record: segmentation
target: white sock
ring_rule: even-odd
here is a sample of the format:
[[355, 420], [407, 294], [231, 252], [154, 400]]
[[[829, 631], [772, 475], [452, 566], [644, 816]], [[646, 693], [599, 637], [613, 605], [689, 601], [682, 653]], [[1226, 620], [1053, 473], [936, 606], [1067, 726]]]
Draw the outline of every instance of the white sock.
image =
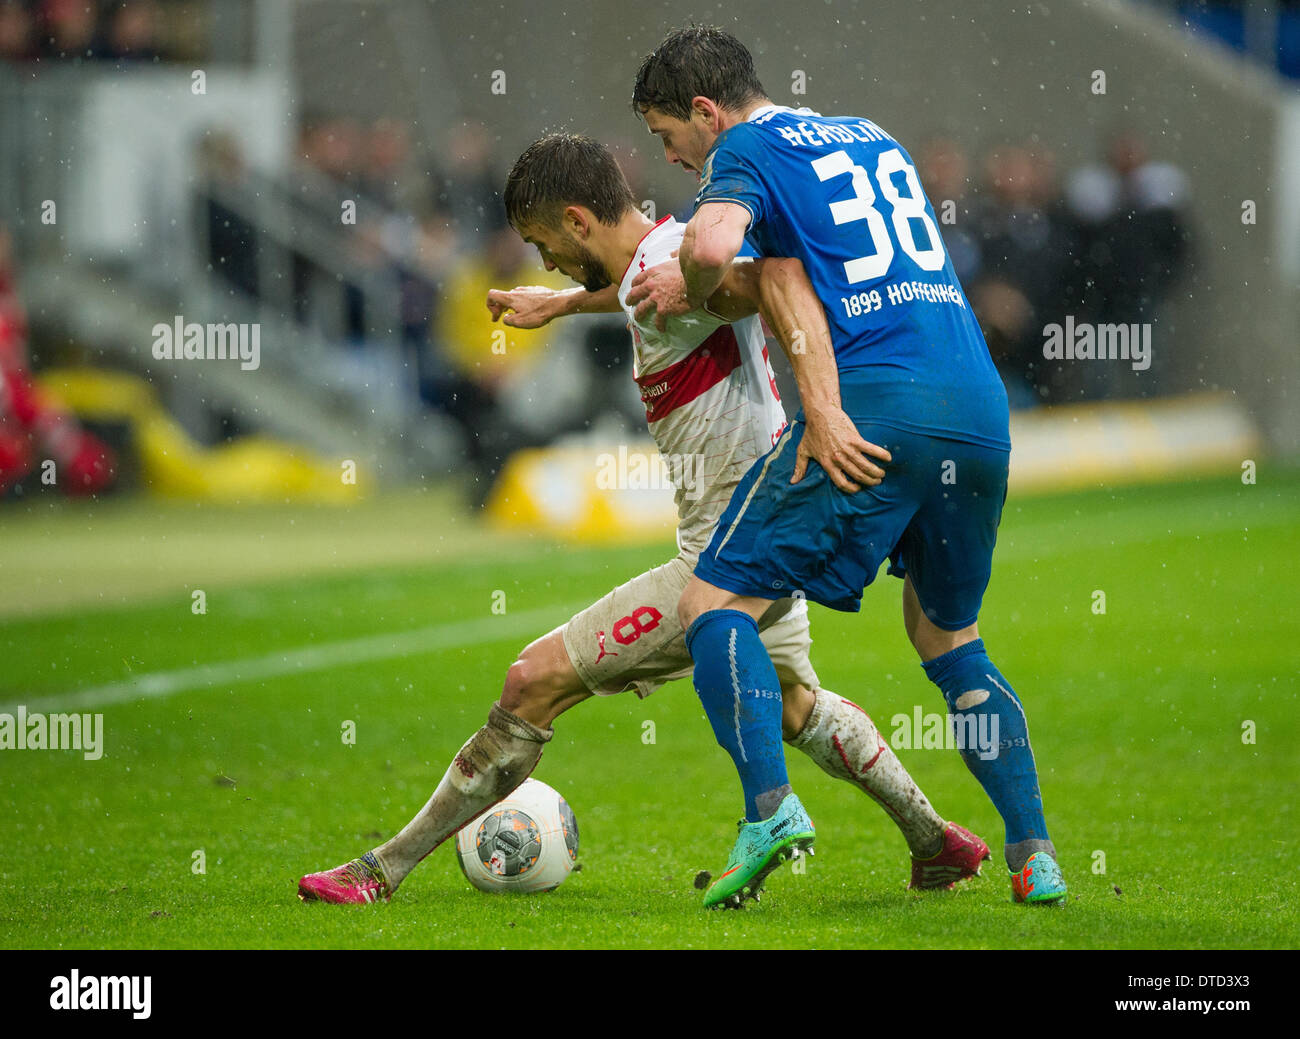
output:
[[542, 730], [494, 703], [487, 723], [462, 747], [426, 805], [396, 836], [374, 850], [393, 891], [419, 862], [447, 838], [492, 805], [504, 799], [526, 779], [539, 761], [545, 743], [551, 739], [554, 730]]
[[945, 822], [935, 811], [865, 712], [855, 704], [825, 689], [818, 689], [813, 709], [803, 730], [788, 742], [808, 755], [829, 775], [852, 783], [877, 802], [901, 830], [913, 855], [925, 859], [941, 850]]

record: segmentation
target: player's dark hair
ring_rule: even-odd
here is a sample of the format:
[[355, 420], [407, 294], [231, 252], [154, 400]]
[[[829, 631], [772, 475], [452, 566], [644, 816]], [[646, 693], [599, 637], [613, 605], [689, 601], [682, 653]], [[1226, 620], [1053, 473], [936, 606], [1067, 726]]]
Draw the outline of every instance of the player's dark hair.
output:
[[554, 133], [538, 139], [517, 159], [507, 178], [504, 195], [507, 218], [516, 229], [525, 222], [551, 227], [557, 226], [563, 208], [568, 205], [580, 205], [589, 209], [602, 224], [613, 225], [636, 204], [624, 174], [607, 148], [590, 137], [576, 134]]
[[767, 96], [756, 74], [751, 53], [733, 36], [720, 28], [691, 26], [671, 32], [656, 50], [643, 59], [635, 80], [632, 107], [639, 117], [652, 107], [678, 120], [689, 120], [692, 99], [697, 96], [707, 97], [723, 108], [735, 110]]

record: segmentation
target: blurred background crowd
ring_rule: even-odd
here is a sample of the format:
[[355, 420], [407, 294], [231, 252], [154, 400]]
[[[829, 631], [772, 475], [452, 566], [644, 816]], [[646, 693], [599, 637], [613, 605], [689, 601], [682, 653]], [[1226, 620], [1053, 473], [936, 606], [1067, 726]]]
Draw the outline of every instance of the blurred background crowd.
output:
[[[1072, 314], [1076, 322], [1139, 324], [1155, 321], [1161, 301], [1177, 286], [1192, 257], [1191, 180], [1178, 166], [1159, 160], [1139, 134], [1124, 130], [1098, 145], [1098, 162], [1061, 172], [1051, 151], [1038, 144], [1014, 144], [973, 157], [953, 138], [923, 138], [913, 154], [957, 271], [980, 320], [1015, 407], [1161, 393], [1159, 382], [1116, 384], [1124, 375], [1113, 366], [1071, 368], [1043, 363], [1043, 326]], [[327, 119], [304, 126], [298, 154], [341, 199], [360, 195], [382, 201], [396, 219], [389, 224], [388, 248], [363, 248], [368, 261], [393, 263], [403, 286], [403, 335], [422, 397], [428, 405], [460, 415], [466, 398], [473, 417], [489, 406], [505, 365], [483, 350], [481, 303], [488, 288], [546, 282], [535, 254], [506, 226], [500, 191], [513, 156], [503, 155], [486, 126], [465, 122], [450, 139], [431, 150], [449, 162], [445, 170], [414, 159], [411, 128], [386, 116], [368, 125], [349, 118]], [[213, 219], [213, 263], [240, 256], [231, 280], [255, 292], [256, 231], [245, 227], [237, 237], [219, 233], [229, 220], [219, 213]], [[599, 367], [617, 367], [629, 353], [623, 336], [592, 335], [589, 349]], [[366, 325], [362, 293], [350, 289], [345, 310], [346, 336], [363, 348]], [[309, 295], [310, 265], [298, 258], [295, 304], [303, 315]], [[638, 176], [644, 156], [623, 153], [622, 162], [637, 199], [646, 193]], [[677, 199], [675, 216], [688, 221], [691, 207]], [[544, 348], [544, 336], [528, 339], [530, 351]], [[905, 128], [893, 129], [906, 142]]]
[[202, 52], [202, 38], [194, 31], [193, 4], [158, 3], [154, 0], [125, 0], [113, 3], [88, 2], [84, 0], [11, 0], [0, 5], [0, 59], [17, 62], [36, 61], [74, 61], [143, 62], [180, 59]]
[[1161, 302], [1177, 287], [1192, 259], [1191, 183], [1186, 172], [1153, 156], [1145, 139], [1132, 131], [1120, 131], [1101, 145], [1099, 161], [1062, 173], [1051, 150], [1039, 144], [1020, 144], [992, 150], [975, 161], [952, 139], [936, 138], [923, 143], [916, 155], [921, 180], [940, 216], [945, 241], [960, 280], [976, 312], [1014, 407], [1162, 393], [1158, 377], [1137, 383], [1117, 365], [1063, 365], [1044, 360], [1044, 326], [1072, 316], [1076, 323], [1143, 325], [1157, 321]]

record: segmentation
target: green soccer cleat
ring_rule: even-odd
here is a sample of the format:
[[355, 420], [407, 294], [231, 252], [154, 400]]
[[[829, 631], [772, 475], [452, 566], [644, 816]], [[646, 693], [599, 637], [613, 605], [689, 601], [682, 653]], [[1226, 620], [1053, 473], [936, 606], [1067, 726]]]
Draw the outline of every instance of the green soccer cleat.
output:
[[815, 834], [813, 823], [796, 795], [789, 793], [771, 818], [755, 823], [740, 822], [738, 835], [725, 871], [709, 888], [704, 899], [705, 908], [740, 908], [747, 897], [759, 902], [761, 888], [766, 877], [786, 860], [798, 857], [806, 851], [811, 857]]
[[1030, 856], [1021, 871], [1010, 875], [1013, 901], [1017, 903], [1062, 907], [1066, 905], [1067, 889], [1059, 866], [1053, 857], [1044, 851]]

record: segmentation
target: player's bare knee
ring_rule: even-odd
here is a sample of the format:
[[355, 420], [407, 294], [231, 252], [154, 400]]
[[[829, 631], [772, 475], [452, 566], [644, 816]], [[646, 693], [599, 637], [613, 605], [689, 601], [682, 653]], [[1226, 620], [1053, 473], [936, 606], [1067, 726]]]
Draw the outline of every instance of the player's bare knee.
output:
[[927, 661], [941, 655], [944, 651], [941, 647], [939, 641], [933, 638], [929, 632], [917, 625], [910, 628], [907, 633], [912, 644], [919, 657], [922, 661]]
[[501, 707], [517, 715], [525, 705], [544, 706], [553, 698], [555, 690], [554, 674], [542, 659], [525, 649], [509, 668], [501, 697]]
[[550, 636], [533, 643], [524, 649], [508, 670], [500, 701], [504, 709], [518, 715], [537, 713], [537, 709], [548, 710], [567, 697], [582, 688], [563, 648], [562, 641], [557, 648]]
[[977, 626], [973, 625], [956, 631], [943, 630], [924, 619], [917, 626], [914, 632], [908, 632], [916, 652], [922, 661], [932, 660], [979, 638]]

